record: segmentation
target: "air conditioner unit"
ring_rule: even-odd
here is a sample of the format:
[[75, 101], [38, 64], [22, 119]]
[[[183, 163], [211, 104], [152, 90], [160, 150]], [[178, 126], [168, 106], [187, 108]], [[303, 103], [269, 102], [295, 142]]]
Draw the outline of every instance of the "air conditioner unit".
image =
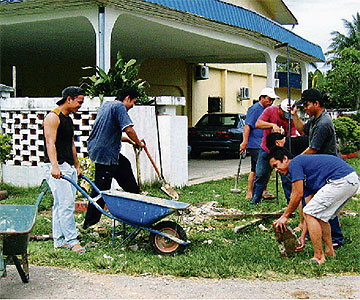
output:
[[239, 92], [237, 96], [237, 99], [238, 101], [250, 99], [250, 88], [246, 87], [241, 87]]
[[274, 82], [274, 88], [279, 88], [280, 79], [275, 79]]
[[205, 80], [209, 78], [209, 67], [201, 65], [197, 66], [196, 65], [195, 74], [195, 79], [198, 80]]

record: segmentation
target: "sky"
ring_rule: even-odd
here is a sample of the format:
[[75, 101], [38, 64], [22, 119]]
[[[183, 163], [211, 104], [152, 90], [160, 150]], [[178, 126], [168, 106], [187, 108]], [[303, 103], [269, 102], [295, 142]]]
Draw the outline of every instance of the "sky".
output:
[[[342, 18], [352, 22], [353, 18], [352, 16], [356, 14], [356, 12], [360, 12], [360, 0], [283, 0], [283, 1], [293, 14], [298, 21], [298, 25], [296, 25], [292, 31], [304, 38], [322, 47], [324, 55], [329, 49], [332, 37], [330, 33], [333, 31], [338, 31], [341, 33], [346, 34], [347, 32], [343, 24]], [[322, 63], [318, 63], [318, 67], [321, 69], [325, 69]], [[291, 30], [291, 26], [285, 26], [287, 29]]]

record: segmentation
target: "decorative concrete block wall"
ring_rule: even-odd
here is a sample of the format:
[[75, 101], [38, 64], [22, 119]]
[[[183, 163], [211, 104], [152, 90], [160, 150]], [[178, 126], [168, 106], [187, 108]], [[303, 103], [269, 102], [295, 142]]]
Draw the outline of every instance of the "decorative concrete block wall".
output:
[[[56, 102], [60, 98], [0, 98], [1, 122], [1, 132], [12, 135], [13, 147], [13, 158], [3, 165], [3, 176], [4, 182], [20, 186], [35, 186], [40, 184], [43, 177], [42, 165], [44, 164], [44, 145], [42, 123], [47, 113], [56, 107]], [[159, 116], [160, 133], [163, 173], [167, 181], [174, 186], [184, 186], [188, 183], [187, 160], [187, 124], [186, 117], [172, 116]], [[148, 149], [160, 169], [155, 112], [154, 107], [148, 106], [136, 106], [128, 112], [134, 123], [134, 127], [140, 139], [145, 139]], [[79, 157], [87, 157], [87, 147], [86, 143], [96, 116], [97, 110], [100, 104], [99, 100], [86, 98], [82, 107], [77, 114], [72, 116], [75, 130], [75, 144]], [[157, 176], [144, 151], [141, 152], [140, 159], [141, 179], [143, 183], [157, 181]], [[124, 143], [121, 151], [131, 162], [136, 177], [136, 166], [134, 150], [131, 145]], [[114, 100], [110, 98], [104, 101]]]

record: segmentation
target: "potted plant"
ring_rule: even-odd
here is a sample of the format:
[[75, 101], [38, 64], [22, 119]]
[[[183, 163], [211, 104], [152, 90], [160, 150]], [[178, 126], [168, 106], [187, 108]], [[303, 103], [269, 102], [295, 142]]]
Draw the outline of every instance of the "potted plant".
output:
[[148, 83], [139, 78], [138, 77], [140, 65], [136, 64], [136, 59], [131, 59], [126, 62], [121, 55], [119, 51], [117, 54], [117, 60], [114, 66], [110, 68], [107, 73], [99, 67], [82, 67], [86, 70], [91, 69], [95, 70], [95, 74], [88, 77], [82, 77], [81, 81], [81, 85], [85, 90], [88, 95], [92, 98], [95, 97], [99, 97], [101, 103], [102, 103], [104, 96], [116, 96], [119, 90], [125, 87], [135, 87], [138, 89], [140, 96], [138, 97], [137, 104], [146, 104], [150, 101], [145, 91], [146, 87], [148, 87]]

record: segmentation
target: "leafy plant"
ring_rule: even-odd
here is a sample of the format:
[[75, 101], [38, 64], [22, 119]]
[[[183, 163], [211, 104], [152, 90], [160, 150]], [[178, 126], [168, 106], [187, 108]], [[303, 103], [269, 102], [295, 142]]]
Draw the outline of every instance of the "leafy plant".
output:
[[13, 156], [11, 155], [12, 145], [11, 136], [10, 136], [6, 134], [0, 134], [0, 161], [1, 163], [5, 163], [6, 161], [7, 160], [11, 158]]
[[360, 128], [355, 120], [348, 117], [340, 117], [333, 121], [337, 137], [340, 141], [340, 150], [342, 154], [346, 154], [354, 152], [359, 149], [360, 133]]
[[123, 89], [125, 87], [135, 87], [139, 92], [137, 103], [142, 104], [147, 104], [150, 100], [146, 93], [145, 89], [149, 86], [147, 82], [139, 78], [138, 77], [140, 65], [136, 64], [136, 59], [131, 59], [126, 62], [121, 55], [119, 51], [117, 54], [117, 60], [114, 66], [109, 69], [108, 74], [101, 68], [97, 66], [93, 67], [90, 66], [81, 68], [85, 70], [91, 69], [95, 70], [95, 74], [88, 77], [82, 77], [81, 81], [81, 85], [90, 97], [99, 97], [102, 103], [104, 96], [116, 96], [119, 90]]
[[84, 157], [86, 158], [79, 157], [80, 168], [81, 168], [83, 174], [87, 177], [94, 182], [95, 180], [95, 165], [91, 160], [89, 157]]

